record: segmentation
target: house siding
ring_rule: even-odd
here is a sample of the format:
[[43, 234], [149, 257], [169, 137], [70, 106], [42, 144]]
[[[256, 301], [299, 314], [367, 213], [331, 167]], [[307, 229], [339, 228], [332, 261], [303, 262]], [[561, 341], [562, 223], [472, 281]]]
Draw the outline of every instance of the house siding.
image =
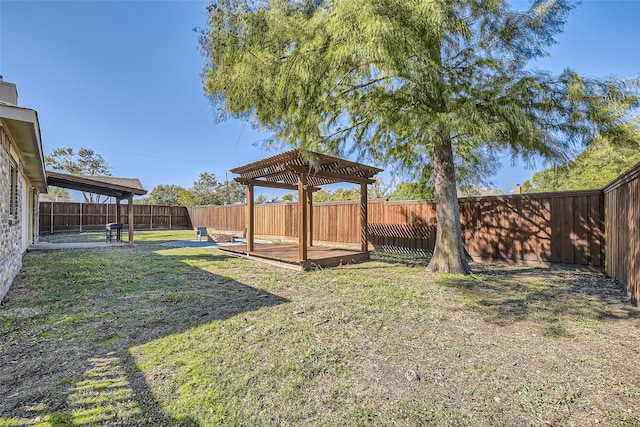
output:
[[[12, 155], [8, 138], [0, 126], [0, 139], [4, 142], [0, 148], [0, 222], [1, 226], [0, 241], [0, 302], [4, 298], [15, 277], [21, 269], [25, 243], [24, 239], [32, 240], [27, 236], [23, 236], [23, 222], [29, 219], [29, 213], [25, 212], [24, 189], [28, 183], [21, 172], [21, 163], [17, 155]], [[10, 201], [10, 158], [18, 165], [18, 178], [17, 182], [18, 188], [18, 211], [16, 217], [11, 221], [9, 217]]]

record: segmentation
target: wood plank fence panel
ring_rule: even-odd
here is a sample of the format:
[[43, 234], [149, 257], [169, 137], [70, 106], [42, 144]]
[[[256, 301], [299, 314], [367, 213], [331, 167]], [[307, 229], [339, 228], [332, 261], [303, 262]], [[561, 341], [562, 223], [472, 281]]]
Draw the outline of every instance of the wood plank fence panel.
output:
[[[71, 231], [91, 231], [104, 230], [107, 223], [116, 222], [116, 204], [64, 202], [40, 202], [39, 207], [40, 212], [39, 219], [40, 233], [45, 233]], [[169, 229], [190, 228], [189, 215], [186, 207], [176, 206], [134, 205], [134, 229], [138, 230], [159, 229]], [[123, 224], [128, 224], [128, 204], [120, 204], [120, 219]]]
[[216, 228], [220, 230], [229, 230], [239, 232], [245, 229], [246, 225], [245, 223], [246, 205], [242, 204], [233, 204], [235, 205], [215, 206], [194, 206], [186, 208], [187, 209], [190, 222], [193, 227], [203, 227]]
[[640, 301], [640, 163], [630, 169], [604, 189], [605, 231], [605, 267], [608, 274], [623, 284], [636, 304]]

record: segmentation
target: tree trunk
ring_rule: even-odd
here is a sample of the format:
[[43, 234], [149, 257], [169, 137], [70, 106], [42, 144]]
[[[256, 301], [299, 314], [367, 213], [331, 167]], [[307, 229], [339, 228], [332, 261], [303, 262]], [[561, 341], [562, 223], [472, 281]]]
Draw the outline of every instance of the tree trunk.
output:
[[427, 268], [428, 271], [446, 273], [469, 274], [470, 270], [465, 254], [462, 238], [459, 209], [456, 191], [456, 183], [453, 153], [450, 137], [446, 137], [434, 142], [433, 155], [433, 162], [435, 178], [437, 228], [435, 246], [431, 260]]

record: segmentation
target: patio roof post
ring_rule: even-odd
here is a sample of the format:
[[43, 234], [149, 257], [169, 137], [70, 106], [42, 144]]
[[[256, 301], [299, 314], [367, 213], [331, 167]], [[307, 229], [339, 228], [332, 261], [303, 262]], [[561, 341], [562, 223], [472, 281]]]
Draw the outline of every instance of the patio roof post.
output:
[[299, 256], [298, 254], [299, 261], [306, 261], [308, 257], [307, 251], [308, 222], [306, 192], [305, 185], [305, 179], [302, 175], [298, 175], [298, 229], [299, 251]]
[[117, 223], [121, 223], [121, 222], [120, 218], [121, 214], [120, 204], [121, 198], [116, 198], [116, 203], [115, 222]]
[[307, 198], [308, 220], [308, 246], [313, 246], [313, 191], [307, 191], [306, 194]]
[[247, 252], [251, 252], [254, 251], [254, 186], [251, 184], [247, 184], [247, 210], [246, 215], [247, 243]]
[[364, 252], [368, 252], [368, 192], [368, 187], [366, 183], [361, 183], [361, 187], [360, 210], [360, 229], [361, 251]]
[[128, 199], [128, 242], [130, 245], [133, 244], [134, 238], [134, 215], [133, 194], [129, 192]]

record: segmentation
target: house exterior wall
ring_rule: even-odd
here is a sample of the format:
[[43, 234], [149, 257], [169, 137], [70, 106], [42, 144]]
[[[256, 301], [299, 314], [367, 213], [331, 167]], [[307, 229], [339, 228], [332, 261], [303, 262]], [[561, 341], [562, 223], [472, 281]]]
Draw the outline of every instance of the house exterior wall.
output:
[[[32, 188], [31, 184], [23, 173], [23, 163], [19, 154], [14, 145], [10, 140], [9, 135], [0, 127], [0, 191], [0, 301], [4, 298], [15, 277], [21, 269], [23, 256], [28, 246], [36, 240], [37, 230], [34, 219], [34, 212], [37, 213], [33, 207], [33, 199], [37, 194], [37, 190]], [[18, 197], [17, 204], [17, 215], [12, 218], [10, 217], [11, 177], [10, 170], [12, 161], [18, 167], [17, 192]]]
[[26, 252], [27, 248], [34, 243], [34, 209], [33, 196], [36, 190], [32, 186], [27, 177], [21, 173], [19, 176], [19, 186], [20, 196], [19, 201], [20, 211], [19, 213], [22, 230], [21, 237], [21, 248], [23, 253]]

